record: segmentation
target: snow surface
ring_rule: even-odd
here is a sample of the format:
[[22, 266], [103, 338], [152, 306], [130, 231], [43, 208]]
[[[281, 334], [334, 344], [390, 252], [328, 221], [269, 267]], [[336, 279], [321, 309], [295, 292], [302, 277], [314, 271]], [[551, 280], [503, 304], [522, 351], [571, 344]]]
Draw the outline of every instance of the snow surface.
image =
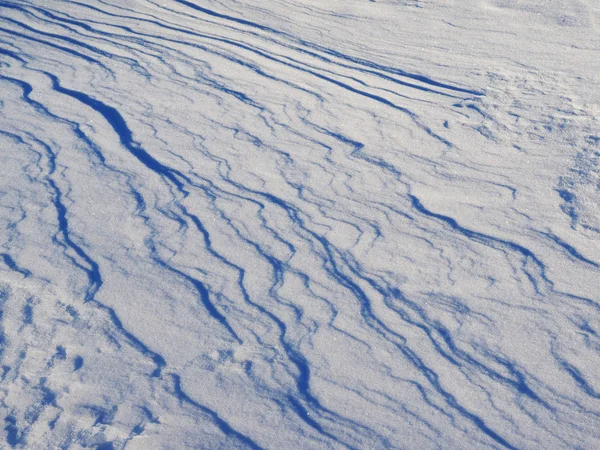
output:
[[257, 448], [280, 449], [482, 449], [599, 449], [600, 441], [600, 3], [596, 0], [66, 0], [0, 1], [0, 372], [1, 448], [62, 449], [210, 449]]

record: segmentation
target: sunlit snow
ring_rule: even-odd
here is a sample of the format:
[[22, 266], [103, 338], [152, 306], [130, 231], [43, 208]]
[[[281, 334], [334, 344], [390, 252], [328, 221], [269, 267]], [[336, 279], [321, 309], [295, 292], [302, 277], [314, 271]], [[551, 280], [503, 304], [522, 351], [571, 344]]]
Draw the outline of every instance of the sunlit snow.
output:
[[600, 436], [600, 3], [595, 0], [17, 0], [0, 2], [0, 412], [0, 449], [189, 449], [599, 449]]

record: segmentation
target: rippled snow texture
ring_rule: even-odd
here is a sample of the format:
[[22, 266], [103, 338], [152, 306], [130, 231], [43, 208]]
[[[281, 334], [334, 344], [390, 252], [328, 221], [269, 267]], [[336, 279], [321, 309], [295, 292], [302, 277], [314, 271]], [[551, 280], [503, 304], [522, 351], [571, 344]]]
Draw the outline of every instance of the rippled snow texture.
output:
[[482, 449], [600, 449], [600, 4], [595, 0], [177, 0], [1, 1], [0, 6], [0, 372], [1, 448], [62, 449], [219, 449], [248, 448], [289, 449]]

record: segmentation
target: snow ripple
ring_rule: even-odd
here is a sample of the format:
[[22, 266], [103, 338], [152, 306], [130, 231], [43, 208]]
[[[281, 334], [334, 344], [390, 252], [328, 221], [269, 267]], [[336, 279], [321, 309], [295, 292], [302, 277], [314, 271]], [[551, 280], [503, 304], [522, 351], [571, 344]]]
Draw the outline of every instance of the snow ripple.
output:
[[595, 448], [600, 437], [600, 306], [598, 64], [591, 62], [600, 42], [593, 26], [600, 12], [591, 2], [552, 2], [542, 10], [534, 2], [488, 1], [287, 1], [136, 0], [124, 3], [110, 0], [41, 2], [0, 0], [0, 202], [2, 227], [0, 257], [0, 396], [6, 444], [12, 448], [445, 448]]

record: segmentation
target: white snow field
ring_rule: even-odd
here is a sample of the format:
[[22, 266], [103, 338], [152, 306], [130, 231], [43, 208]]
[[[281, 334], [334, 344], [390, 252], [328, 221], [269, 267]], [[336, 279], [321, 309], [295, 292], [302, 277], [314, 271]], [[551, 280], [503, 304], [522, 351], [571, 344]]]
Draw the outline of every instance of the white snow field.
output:
[[0, 0], [0, 449], [73, 449], [590, 449], [600, 449], [600, 1], [590, 0]]

